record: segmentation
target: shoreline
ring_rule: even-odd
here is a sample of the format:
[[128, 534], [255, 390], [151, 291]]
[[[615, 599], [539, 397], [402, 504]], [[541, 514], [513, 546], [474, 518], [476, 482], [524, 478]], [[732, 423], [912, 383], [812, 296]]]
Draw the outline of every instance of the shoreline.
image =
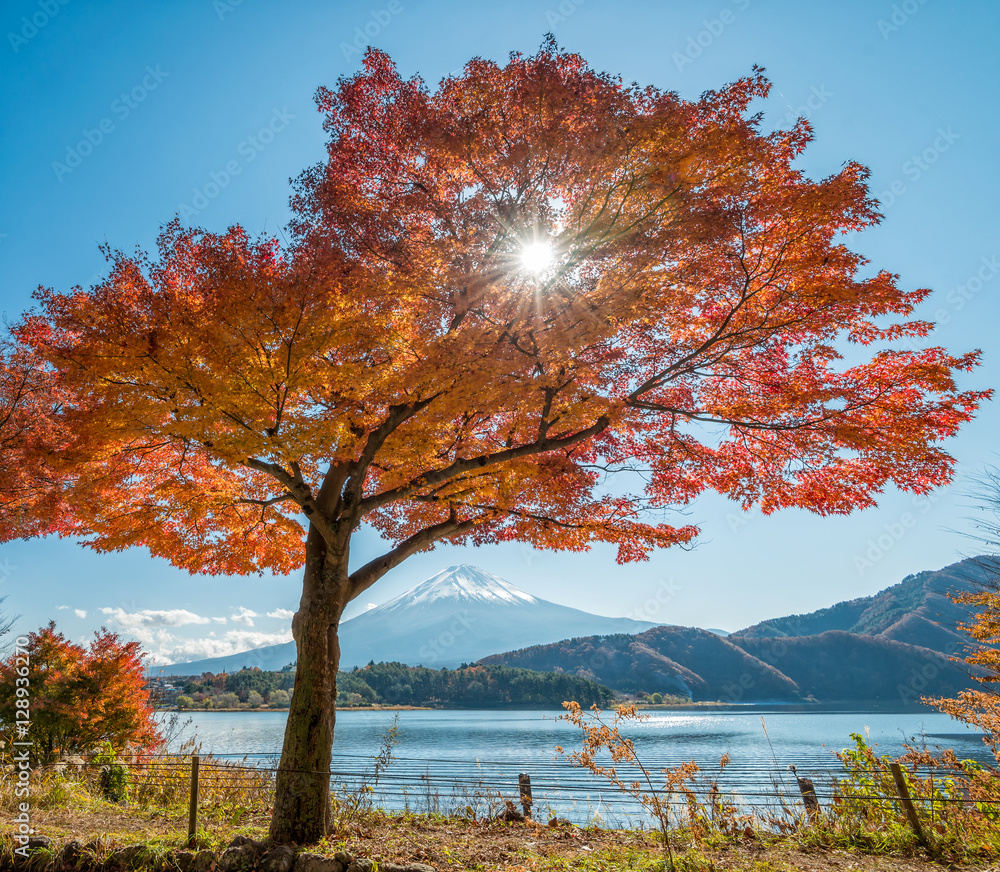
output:
[[[200, 708], [194, 708], [163, 707], [154, 709], [158, 713], [173, 713], [188, 714], [217, 712], [222, 713], [255, 713], [288, 712], [289, 707], [273, 708], [268, 707], [248, 708]], [[432, 706], [388, 705], [373, 704], [368, 706], [337, 706], [334, 711], [419, 711], [442, 710]]]
[[[700, 701], [688, 703], [655, 704], [631, 703], [626, 701], [618, 704], [632, 704], [640, 711], [680, 711], [711, 708], [722, 709], [759, 709], [763, 710], [796, 706], [811, 708], [820, 704], [813, 702], [791, 702], [735, 703], [723, 701]], [[489, 706], [417, 705], [372, 704], [359, 706], [337, 706], [335, 710], [339, 712], [364, 711], [519, 711], [524, 710], [553, 711], [558, 709], [548, 706], [532, 706], [528, 707], [517, 705]], [[209, 713], [213, 712], [236, 713], [261, 713], [282, 711], [287, 712], [289, 707], [273, 708], [265, 707], [254, 708], [210, 708], [192, 707], [188, 708], [168, 707], [157, 708], [156, 712], [177, 713]], [[831, 703], [836, 706], [847, 706], [851, 703]], [[613, 711], [615, 706], [610, 706], [603, 711]]]
[[[916, 711], [933, 710], [932, 706], [916, 701], [875, 700], [734, 702], [726, 701], [699, 701], [687, 703], [666, 703], [660, 704], [636, 703], [626, 700], [607, 707], [604, 711], [611, 711], [619, 704], [632, 704], [641, 712], [658, 712], [708, 710], [763, 712], [788, 711], [811, 712], [820, 714], [865, 712], [904, 713]], [[512, 705], [490, 706], [376, 704], [360, 706], [336, 706], [336, 712], [376, 711], [557, 711], [557, 707]], [[214, 708], [164, 706], [155, 709], [156, 713], [198, 714], [215, 712], [226, 713], [261, 713], [290, 711], [288, 707], [276, 708], [265, 707], [253, 708]]]

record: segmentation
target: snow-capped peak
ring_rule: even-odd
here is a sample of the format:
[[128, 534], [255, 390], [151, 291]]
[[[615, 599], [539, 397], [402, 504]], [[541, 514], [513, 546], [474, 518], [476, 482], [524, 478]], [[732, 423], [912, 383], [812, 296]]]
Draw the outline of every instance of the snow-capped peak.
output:
[[372, 610], [383, 613], [401, 607], [411, 607], [417, 605], [425, 605], [445, 600], [457, 601], [456, 605], [463, 601], [502, 605], [537, 604], [538, 600], [507, 581], [473, 566], [464, 564], [445, 569], [410, 590]]

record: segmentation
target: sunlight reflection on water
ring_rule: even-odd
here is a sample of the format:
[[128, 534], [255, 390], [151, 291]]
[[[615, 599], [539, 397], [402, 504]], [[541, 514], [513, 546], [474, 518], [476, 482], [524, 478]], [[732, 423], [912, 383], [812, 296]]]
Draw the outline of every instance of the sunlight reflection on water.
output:
[[[748, 805], [775, 803], [780, 792], [791, 803], [798, 803], [798, 792], [788, 768], [790, 763], [829, 788], [841, 770], [833, 752], [851, 745], [850, 733], [868, 730], [879, 754], [900, 755], [904, 741], [954, 748], [960, 756], [986, 760], [989, 755], [978, 736], [940, 713], [921, 708], [902, 712], [872, 711], [707, 710], [653, 712], [645, 722], [625, 724], [621, 732], [633, 740], [640, 759], [652, 771], [693, 759], [703, 768], [701, 779], [719, 778], [719, 757], [729, 753], [732, 762], [718, 782]], [[643, 809], [588, 773], [572, 767], [554, 751], [559, 744], [568, 752], [580, 747], [580, 731], [558, 718], [560, 711], [401, 711], [395, 757], [374, 796], [386, 808], [418, 807], [435, 796], [462, 809], [471, 794], [516, 795], [517, 773], [530, 773], [537, 798], [548, 811], [584, 821], [599, 812], [605, 820], [642, 821]], [[247, 759], [260, 765], [275, 766], [280, 753], [287, 712], [196, 712], [186, 737], [195, 731], [203, 752]], [[333, 766], [335, 783], [350, 789], [370, 767], [394, 711], [338, 711]]]

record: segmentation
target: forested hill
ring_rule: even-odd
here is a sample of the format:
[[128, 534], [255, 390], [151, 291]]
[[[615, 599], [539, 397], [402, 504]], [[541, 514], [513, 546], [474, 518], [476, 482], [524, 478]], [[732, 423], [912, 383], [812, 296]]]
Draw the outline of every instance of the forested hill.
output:
[[923, 695], [952, 695], [970, 685], [967, 674], [944, 655], [926, 648], [877, 637], [830, 631], [814, 636], [779, 638], [720, 638], [703, 630], [681, 627], [659, 627], [640, 634], [587, 637], [495, 655], [479, 661], [484, 664], [559, 671], [595, 680], [623, 693], [647, 692], [685, 696], [694, 701], [718, 701], [731, 703], [816, 701], [827, 702], [882, 700], [890, 704], [909, 703]]
[[781, 638], [737, 638], [735, 643], [743, 647], [748, 654], [772, 665], [793, 681], [803, 697], [832, 702], [881, 700], [892, 703], [912, 703], [924, 696], [952, 696], [972, 685], [965, 669], [938, 652], [878, 636], [869, 636], [831, 630], [817, 635]]
[[757, 624], [722, 639], [706, 631], [682, 627], [658, 627], [636, 635], [591, 636], [494, 655], [479, 662], [566, 673], [600, 682], [618, 691], [685, 695], [694, 701], [757, 702], [814, 700], [823, 702], [880, 701], [891, 703], [913, 702], [923, 696], [951, 696], [974, 685], [965, 667], [948, 658], [964, 655], [972, 641], [957, 626], [971, 621], [973, 611], [948, 599], [947, 592], [968, 591], [989, 577], [981, 562], [970, 558], [940, 570], [918, 573], [872, 596], [847, 601], [809, 614], [780, 617]]
[[803, 697], [795, 683], [773, 667], [713, 633], [695, 628], [673, 626], [656, 628], [637, 635], [622, 634], [576, 638], [548, 645], [537, 646], [484, 658], [480, 663], [492, 665], [500, 664], [543, 671], [558, 671], [598, 681], [623, 693], [647, 692], [686, 697], [697, 701], [724, 699], [735, 694], [742, 676], [755, 687], [755, 699], [797, 700]]
[[[564, 700], [575, 700], [587, 707], [593, 704], [606, 707], [616, 697], [609, 688], [584, 678], [567, 674], [545, 673], [499, 665], [463, 667], [455, 670], [412, 667], [396, 662], [373, 664], [338, 674], [338, 705], [357, 706], [380, 704], [462, 708], [560, 708]], [[162, 703], [183, 708], [287, 708], [294, 672], [273, 672], [250, 668], [231, 673], [206, 674], [173, 680], [179, 683], [172, 697], [161, 698]]]
[[734, 633], [732, 637], [749, 639], [810, 636], [835, 631], [870, 636], [916, 645], [947, 654], [962, 653], [971, 640], [957, 628], [959, 623], [969, 623], [972, 613], [968, 607], [954, 604], [947, 596], [948, 592], [970, 590], [975, 582], [985, 580], [986, 573], [978, 559], [968, 559], [939, 570], [918, 573], [874, 595], [843, 602], [811, 613], [770, 619]]
[[564, 700], [575, 700], [585, 707], [592, 705], [607, 706], [616, 696], [608, 687], [582, 677], [495, 665], [485, 666], [464, 666], [454, 670], [412, 667], [396, 662], [372, 664], [338, 675], [338, 691], [347, 695], [344, 700], [357, 702], [356, 695], [363, 701], [401, 705], [417, 705], [454, 708], [560, 708]]

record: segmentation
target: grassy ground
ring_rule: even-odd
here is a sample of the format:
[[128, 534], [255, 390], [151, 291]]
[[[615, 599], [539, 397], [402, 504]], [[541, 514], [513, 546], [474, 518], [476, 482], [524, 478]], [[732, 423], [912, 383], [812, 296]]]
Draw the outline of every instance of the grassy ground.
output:
[[[353, 815], [335, 835], [307, 849], [323, 854], [346, 849], [359, 856], [397, 862], [420, 860], [440, 870], [509, 870], [513, 872], [633, 870], [664, 870], [662, 841], [651, 831], [619, 830], [483, 821], [411, 814], [387, 814], [375, 811]], [[767, 872], [847, 870], [917, 872], [943, 869], [942, 864], [930, 862], [914, 844], [886, 857], [824, 846], [809, 847], [809, 840], [796, 837], [745, 837], [717, 839], [695, 846], [681, 836], [674, 847], [675, 868], [684, 872], [734, 871]], [[148, 844], [159, 854], [184, 847], [187, 833], [187, 809], [181, 804], [166, 808], [141, 808], [117, 805], [79, 794], [64, 805], [52, 799], [48, 808], [33, 808], [32, 825], [38, 833], [50, 836], [58, 847], [72, 839], [94, 843], [98, 855], [129, 844]], [[222, 848], [238, 833], [265, 840], [268, 821], [267, 811], [254, 813], [222, 807], [202, 809], [198, 847]], [[1000, 865], [973, 862], [961, 868], [1000, 871]], [[5, 837], [4, 853], [10, 850], [9, 837]]]

